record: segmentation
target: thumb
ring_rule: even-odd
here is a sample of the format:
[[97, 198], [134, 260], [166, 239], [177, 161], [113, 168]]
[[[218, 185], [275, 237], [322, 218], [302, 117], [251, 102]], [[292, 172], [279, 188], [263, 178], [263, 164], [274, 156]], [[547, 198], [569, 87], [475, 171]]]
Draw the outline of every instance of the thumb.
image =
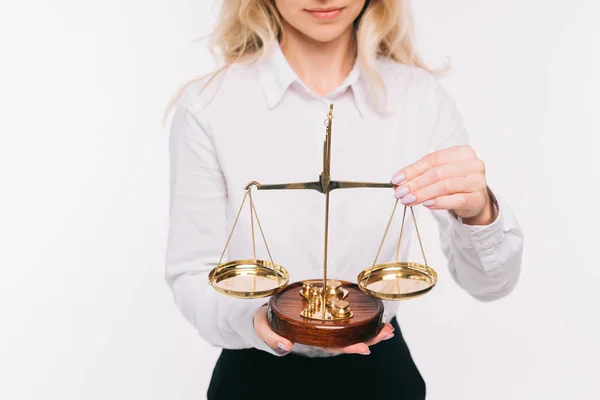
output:
[[291, 351], [293, 345], [291, 341], [279, 335], [272, 330], [268, 323], [266, 306], [263, 306], [256, 312], [254, 320], [254, 327], [258, 336], [273, 349], [279, 351]]

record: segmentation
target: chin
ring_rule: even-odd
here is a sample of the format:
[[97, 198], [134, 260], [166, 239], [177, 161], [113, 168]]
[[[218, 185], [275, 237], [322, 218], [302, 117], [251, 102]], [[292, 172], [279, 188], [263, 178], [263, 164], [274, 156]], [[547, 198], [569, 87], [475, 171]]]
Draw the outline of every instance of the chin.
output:
[[345, 27], [327, 26], [315, 26], [308, 29], [301, 31], [304, 35], [315, 41], [324, 43], [331, 42], [337, 39], [345, 33]]

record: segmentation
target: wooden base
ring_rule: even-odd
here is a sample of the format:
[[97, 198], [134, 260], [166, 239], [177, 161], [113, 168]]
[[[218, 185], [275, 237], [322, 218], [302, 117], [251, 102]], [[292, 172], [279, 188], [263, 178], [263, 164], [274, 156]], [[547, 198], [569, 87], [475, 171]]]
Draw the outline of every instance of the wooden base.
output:
[[[357, 285], [349, 282], [342, 281], [343, 287], [349, 291], [347, 299], [354, 317], [348, 319], [327, 321], [315, 320], [302, 317], [300, 313], [306, 305], [306, 301], [300, 294], [303, 282], [298, 282], [288, 285], [282, 292], [270, 297], [268, 317], [271, 328], [277, 333], [295, 343], [321, 347], [337, 348], [367, 341], [377, 335], [381, 329], [383, 313], [383, 305], [382, 301], [368, 296], [358, 289]], [[320, 284], [320, 280], [311, 280], [310, 283]]]

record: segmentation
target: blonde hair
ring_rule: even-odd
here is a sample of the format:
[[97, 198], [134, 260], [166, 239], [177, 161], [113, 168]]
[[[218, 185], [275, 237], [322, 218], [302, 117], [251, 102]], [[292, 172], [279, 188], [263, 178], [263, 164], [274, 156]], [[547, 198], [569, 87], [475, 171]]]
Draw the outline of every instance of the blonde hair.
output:
[[[412, 17], [407, 0], [367, 0], [364, 8], [355, 22], [355, 31], [357, 58], [360, 62], [371, 94], [378, 110], [383, 112], [386, 96], [384, 83], [377, 69], [377, 57], [383, 57], [404, 64], [417, 67], [433, 73], [423, 62], [415, 50]], [[217, 23], [209, 38], [209, 46], [212, 54], [223, 59], [223, 66], [214, 72], [194, 80], [188, 84], [211, 76], [203, 86], [204, 88], [220, 73], [233, 64], [257, 61], [275, 43], [282, 38], [283, 33], [280, 15], [273, 0], [223, 0]], [[171, 104], [173, 104], [185, 89], [185, 85], [177, 94]]]

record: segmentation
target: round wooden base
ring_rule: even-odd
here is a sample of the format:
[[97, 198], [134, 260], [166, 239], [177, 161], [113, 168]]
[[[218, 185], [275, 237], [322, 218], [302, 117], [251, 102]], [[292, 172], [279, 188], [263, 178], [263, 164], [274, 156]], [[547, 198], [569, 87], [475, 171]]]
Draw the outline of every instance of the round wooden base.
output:
[[[349, 293], [346, 299], [350, 304], [353, 317], [348, 319], [325, 321], [303, 318], [300, 313], [306, 306], [306, 301], [300, 294], [303, 282], [297, 282], [289, 285], [281, 292], [271, 297], [269, 302], [268, 317], [271, 328], [277, 333], [295, 343], [321, 347], [337, 348], [367, 341], [377, 335], [381, 328], [383, 313], [383, 305], [382, 301], [368, 296], [358, 289], [357, 285], [349, 282], [342, 281], [343, 286]], [[309, 283], [320, 284], [320, 280], [313, 280]]]

